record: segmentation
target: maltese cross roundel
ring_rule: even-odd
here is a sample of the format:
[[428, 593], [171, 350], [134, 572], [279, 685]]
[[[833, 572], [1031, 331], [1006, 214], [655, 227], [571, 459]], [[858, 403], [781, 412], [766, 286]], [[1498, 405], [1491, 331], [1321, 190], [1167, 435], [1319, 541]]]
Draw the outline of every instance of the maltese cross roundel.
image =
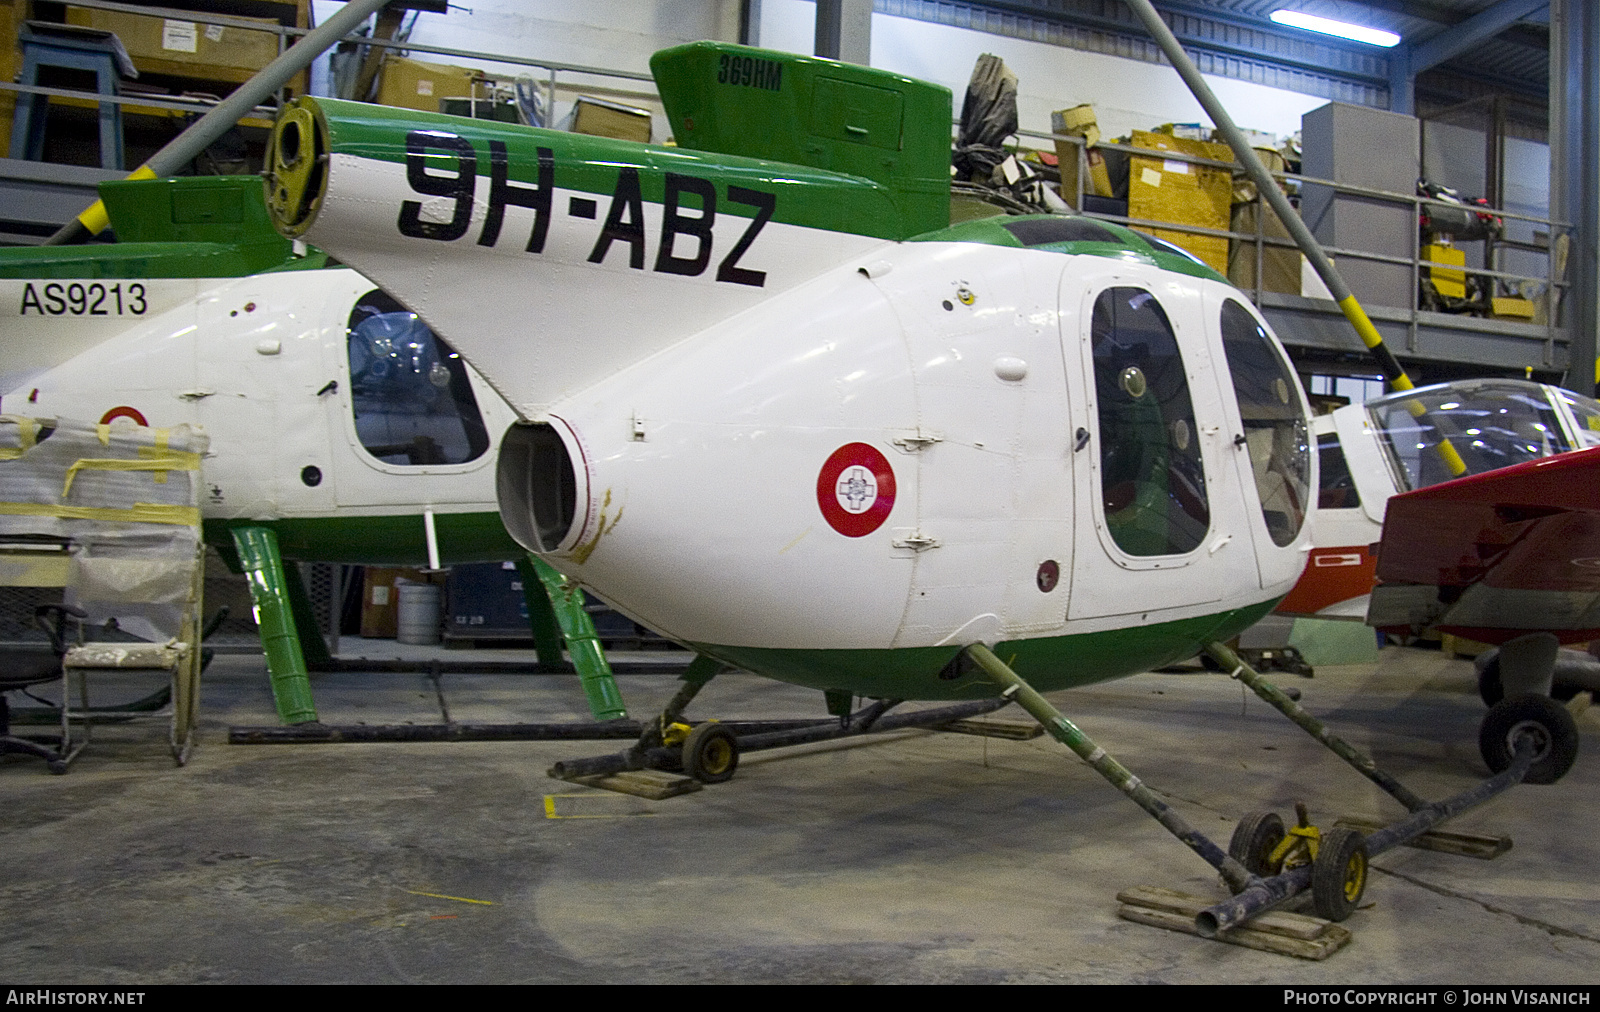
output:
[[848, 537], [862, 537], [875, 531], [884, 523], [893, 507], [896, 491], [895, 478], [889, 462], [880, 451], [868, 444], [857, 442], [841, 446], [828, 457], [818, 474], [816, 490], [818, 504], [824, 517], [833, 529]]

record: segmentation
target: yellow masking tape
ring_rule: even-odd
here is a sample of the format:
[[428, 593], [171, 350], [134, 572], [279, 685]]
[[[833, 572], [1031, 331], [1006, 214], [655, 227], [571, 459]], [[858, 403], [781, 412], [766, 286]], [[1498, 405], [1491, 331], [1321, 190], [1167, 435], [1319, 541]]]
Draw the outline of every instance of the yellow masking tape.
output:
[[[169, 453], [167, 449], [171, 429], [163, 428], [154, 429], [154, 448], [139, 448], [137, 452], [141, 459], [161, 459]], [[159, 484], [164, 484], [167, 480], [167, 473], [164, 469], [154, 474], [154, 481]], [[198, 455], [189, 455], [194, 457], [198, 462]], [[193, 469], [198, 469], [198, 465]]]
[[63, 519], [73, 519], [168, 524], [188, 526], [200, 526], [200, 510], [195, 507], [142, 503], [136, 503], [129, 509], [66, 506], [31, 503], [0, 502], [0, 514], [7, 515], [53, 517]]
[[[97, 234], [109, 227], [110, 221], [103, 201], [98, 200], [77, 217], [78, 222], [92, 234]], [[147, 165], [142, 165], [126, 178], [132, 180], [156, 178], [156, 173]]]
[[18, 425], [19, 446], [15, 448], [0, 448], [0, 460], [18, 459], [28, 452], [36, 443], [38, 424], [34, 419], [24, 416], [0, 415], [0, 421]]
[[198, 470], [200, 465], [200, 454], [193, 453], [155, 450], [151, 448], [140, 448], [140, 456], [149, 455], [146, 459], [136, 460], [82, 458], [70, 465], [67, 471], [62, 497], [66, 497], [69, 493], [78, 471], [83, 470], [134, 471], [147, 471], [160, 472], [156, 482], [165, 482], [165, 472], [172, 470]]

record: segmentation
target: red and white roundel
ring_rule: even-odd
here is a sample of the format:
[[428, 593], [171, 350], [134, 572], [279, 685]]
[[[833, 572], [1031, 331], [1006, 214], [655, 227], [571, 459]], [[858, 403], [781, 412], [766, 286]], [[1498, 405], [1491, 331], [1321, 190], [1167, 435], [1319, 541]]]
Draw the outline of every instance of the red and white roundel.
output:
[[889, 462], [882, 453], [868, 444], [857, 442], [839, 447], [827, 458], [818, 475], [816, 488], [818, 504], [824, 517], [833, 529], [848, 537], [862, 537], [878, 529], [888, 517], [893, 507], [896, 493], [895, 477]]
[[144, 415], [135, 408], [127, 406], [118, 406], [107, 410], [100, 420], [100, 424], [107, 424], [118, 418], [125, 417], [131, 419], [139, 426], [148, 428], [148, 423]]

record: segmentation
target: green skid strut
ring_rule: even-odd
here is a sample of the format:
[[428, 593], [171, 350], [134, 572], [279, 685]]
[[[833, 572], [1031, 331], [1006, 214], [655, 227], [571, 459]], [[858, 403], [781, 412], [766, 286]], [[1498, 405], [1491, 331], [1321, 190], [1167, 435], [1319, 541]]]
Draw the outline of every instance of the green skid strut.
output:
[[[552, 612], [579, 677], [593, 717], [598, 721], [627, 718], [627, 712], [593, 623], [584, 607], [586, 599], [581, 589], [568, 583], [563, 575], [535, 556], [530, 555], [518, 563], [524, 578], [524, 589], [541, 666], [550, 664], [547, 653], [552, 653], [556, 662], [560, 659], [559, 645], [550, 645], [540, 641], [540, 620], [535, 616], [545, 610]], [[537, 608], [535, 598], [530, 592], [531, 584], [530, 573], [544, 590], [547, 603], [543, 609]]]
[[307, 723], [318, 719], [307, 675], [306, 663], [296, 625], [292, 586], [286, 573], [274, 532], [264, 527], [234, 527], [231, 532], [243, 571], [248, 580], [268, 669], [271, 687], [280, 719], [285, 724]]

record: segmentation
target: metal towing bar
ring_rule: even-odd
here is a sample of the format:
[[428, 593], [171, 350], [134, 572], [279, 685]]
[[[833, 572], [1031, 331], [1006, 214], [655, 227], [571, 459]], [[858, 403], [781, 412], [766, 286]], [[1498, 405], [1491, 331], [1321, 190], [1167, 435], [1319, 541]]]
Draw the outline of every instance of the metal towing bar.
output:
[[[1232, 898], [1201, 911], [1194, 922], [1197, 933], [1211, 938], [1279, 905], [1313, 886], [1315, 865], [1308, 863], [1269, 877], [1258, 876], [1181, 817], [1136, 776], [1093, 741], [981, 643], [966, 647], [967, 655], [1002, 688], [1000, 699], [1017, 702], [1050, 734], [1073, 751], [1216, 870], [1234, 894]], [[1409, 816], [1364, 838], [1363, 857], [1371, 857], [1412, 841], [1448, 819], [1478, 805], [1522, 781], [1536, 757], [1531, 744], [1520, 744], [1508, 769], [1451, 798], [1430, 804], [1376, 766], [1372, 759], [1332, 733], [1220, 643], [1210, 643], [1205, 651], [1235, 677], [1406, 807]]]

